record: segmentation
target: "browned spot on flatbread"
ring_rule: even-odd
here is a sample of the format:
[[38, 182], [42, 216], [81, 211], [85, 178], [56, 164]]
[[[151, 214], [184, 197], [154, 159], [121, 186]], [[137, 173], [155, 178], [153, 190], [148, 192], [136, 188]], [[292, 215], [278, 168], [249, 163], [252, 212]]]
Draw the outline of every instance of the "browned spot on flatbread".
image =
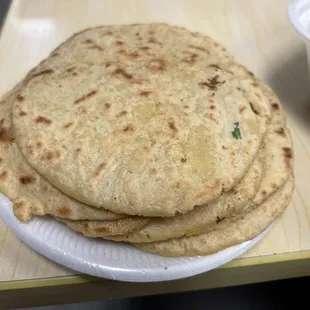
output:
[[70, 213], [70, 208], [66, 205], [62, 206], [64, 207], [59, 208], [59, 210], [58, 210], [61, 215], [64, 216], [68, 216]]
[[54, 70], [52, 69], [48, 69], [44, 70], [40, 72], [33, 75], [32, 75], [31, 79], [32, 78], [42, 75], [50, 74], [54, 72]]
[[276, 111], [280, 109], [278, 108], [280, 108], [278, 103], [272, 103], [271, 105], [272, 109]]
[[107, 68], [111, 66], [113, 64], [110, 62], [106, 62], [105, 64], [105, 68], [106, 66]]
[[215, 110], [217, 108], [213, 105], [212, 104], [209, 108], [212, 110]]
[[162, 46], [162, 43], [157, 40], [153, 37], [151, 37], [148, 41], [148, 43], [158, 44], [158, 45]]
[[199, 85], [204, 87], [208, 87], [211, 90], [216, 90], [219, 84], [221, 84], [220, 80], [219, 82], [218, 80], [219, 76], [217, 75], [216, 75], [212, 78], [207, 80], [209, 81], [205, 82], [200, 82]]
[[250, 107], [254, 114], [259, 115], [258, 111], [255, 109], [252, 102], [249, 102]]
[[190, 65], [192, 65], [196, 63], [198, 55], [193, 53], [189, 53], [189, 55], [185, 58], [181, 59], [181, 61]]
[[117, 117], [121, 117], [126, 115], [129, 113], [127, 111], [124, 111], [120, 112], [120, 113], [115, 116]]
[[128, 58], [134, 59], [139, 57], [140, 56], [138, 52], [133, 52], [131, 53], [130, 53], [126, 56], [128, 56]]
[[90, 98], [91, 97], [97, 94], [97, 90], [94, 90], [88, 93], [89, 94], [83, 95], [83, 96], [79, 98], [74, 101], [75, 104], [78, 104], [83, 101]]
[[166, 68], [166, 61], [163, 59], [155, 59], [151, 61], [150, 66], [151, 70], [156, 72], [157, 71], [164, 71]]
[[36, 123], [42, 123], [48, 125], [49, 125], [53, 122], [51, 120], [43, 116], [38, 116], [35, 120]]
[[123, 130], [125, 132], [133, 132], [135, 129], [135, 127], [131, 124], [127, 125]]
[[216, 121], [216, 120], [213, 113], [205, 113], [204, 115], [205, 117], [214, 121]]
[[82, 42], [83, 43], [89, 44], [93, 43], [93, 40], [89, 39], [87, 39]]
[[250, 71], [248, 71], [248, 74], [252, 76], [254, 76], [254, 74]]
[[186, 109], [189, 109], [189, 106], [187, 105], [182, 106]]
[[280, 127], [282, 128], [277, 128], [279, 129], [275, 130], [275, 134], [276, 133], [282, 136], [285, 136], [285, 133], [284, 128]]
[[143, 97], [147, 97], [152, 94], [152, 91], [142, 91], [138, 94]]
[[110, 230], [109, 229], [108, 227], [103, 227], [105, 226], [101, 227], [95, 228], [95, 231], [99, 233], [101, 233], [108, 234]]
[[239, 87], [235, 88], [239, 91], [241, 91], [241, 88]]
[[242, 113], [247, 109], [245, 108], [247, 107], [243, 106], [239, 108], [239, 112]]
[[46, 159], [51, 160], [53, 157], [53, 153], [51, 151], [47, 151], [49, 152], [46, 152]]
[[124, 77], [124, 78], [129, 80], [133, 79], [133, 76], [125, 71], [124, 69], [120, 68], [117, 69], [111, 74], [116, 75], [120, 75]]
[[22, 117], [27, 115], [28, 114], [24, 111], [20, 111], [19, 113], [19, 117], [20, 115]]
[[19, 93], [16, 97], [17, 100], [21, 102], [24, 101], [25, 97], [20, 94]]
[[68, 67], [67, 72], [71, 72], [77, 67], [73, 66], [69, 68]]
[[261, 193], [264, 197], [267, 193], [265, 190], [262, 190]]
[[10, 143], [14, 141], [14, 138], [12, 132], [10, 128], [1, 127], [0, 130], [0, 142], [9, 143]]
[[216, 68], [216, 69], [220, 69], [221, 71], [221, 69], [218, 65], [214, 64], [210, 64], [212, 65], [209, 65], [209, 67]]
[[2, 164], [4, 160], [4, 159], [0, 157], [0, 164]]
[[207, 52], [208, 54], [208, 50], [200, 46], [190, 45], [189, 46], [190, 48], [198, 50], [203, 52]]
[[80, 146], [79, 148], [75, 149], [77, 150], [75, 151], [79, 153], [81, 150]]
[[145, 51], [147, 50], [150, 50], [152, 48], [148, 46], [143, 46], [139, 49]]
[[286, 166], [286, 167], [288, 170], [291, 169], [293, 154], [291, 148], [287, 147], [283, 147], [284, 159]]
[[151, 176], [152, 175], [156, 175], [157, 170], [155, 168], [151, 168], [150, 171]]
[[104, 162], [103, 162], [96, 168], [94, 173], [95, 177], [99, 176], [102, 170], [106, 167], [106, 163]]
[[178, 181], [177, 183], [176, 181], [175, 187], [179, 189], [182, 187], [182, 182]]
[[87, 115], [88, 112], [86, 108], [83, 107], [83, 108], [79, 110], [80, 114], [83, 115]]
[[109, 103], [105, 103], [105, 108], [108, 109], [110, 108], [111, 104]]
[[118, 50], [119, 55], [120, 54], [124, 54], [123, 55], [127, 54], [126, 50], [125, 49], [122, 49]]
[[3, 181], [7, 179], [8, 175], [9, 174], [5, 171], [3, 171], [0, 175], [0, 180]]
[[19, 179], [20, 183], [24, 185], [32, 184], [35, 183], [36, 179], [34, 176], [30, 175], [23, 175], [25, 176], [21, 176]]
[[277, 185], [274, 183], [272, 183], [272, 188], [275, 189], [277, 188]]
[[178, 130], [176, 126], [175, 127], [175, 122], [173, 121], [169, 121], [169, 123], [168, 124], [170, 129], [171, 129], [174, 136], [178, 133]]
[[221, 217], [217, 216], [216, 223], [219, 223], [225, 219], [225, 217]]
[[43, 147], [42, 146], [42, 142], [38, 141], [37, 143], [36, 141], [36, 146], [39, 148]]
[[124, 45], [124, 42], [120, 40], [118, 40], [114, 43], [119, 46]]
[[18, 209], [24, 206], [24, 202], [22, 201], [18, 201], [20, 202], [16, 202], [14, 205], [15, 208]]
[[63, 126], [64, 128], [68, 128], [72, 126], [73, 124], [73, 122], [70, 122], [68, 123]]
[[93, 49], [101, 51], [104, 51], [104, 49], [100, 46], [97, 44], [95, 43], [91, 45], [87, 48], [89, 49]]

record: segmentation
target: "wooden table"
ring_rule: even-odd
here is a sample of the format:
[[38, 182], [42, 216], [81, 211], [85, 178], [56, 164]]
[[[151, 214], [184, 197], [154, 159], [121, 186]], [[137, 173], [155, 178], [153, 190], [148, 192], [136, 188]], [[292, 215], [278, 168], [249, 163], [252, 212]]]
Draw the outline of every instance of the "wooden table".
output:
[[101, 24], [161, 21], [182, 26], [210, 35], [227, 47], [235, 57], [271, 85], [286, 108], [289, 125], [292, 131], [296, 156], [295, 165], [296, 187], [291, 204], [266, 237], [254, 248], [238, 259], [211, 272], [187, 279], [162, 283], [145, 284], [123, 283], [84, 276], [58, 265], [38, 254], [14, 236], [0, 220], [0, 308], [82, 301], [93, 299], [116, 298], [201, 289], [309, 275], [310, 269], [310, 106], [306, 56], [304, 45], [289, 23], [287, 16], [288, 1], [251, 0], [186, 0], [180, 1], [148, 0], [125, 1], [117, 0], [15, 0], [10, 9], [1, 35], [0, 46], [0, 94], [10, 89], [31, 68], [48, 55], [51, 50], [73, 33], [87, 27]]

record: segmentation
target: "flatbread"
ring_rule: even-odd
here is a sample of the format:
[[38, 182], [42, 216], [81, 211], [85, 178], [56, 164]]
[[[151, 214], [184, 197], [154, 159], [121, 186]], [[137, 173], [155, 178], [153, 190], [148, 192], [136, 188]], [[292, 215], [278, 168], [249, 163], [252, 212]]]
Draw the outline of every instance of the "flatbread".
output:
[[0, 125], [0, 191], [12, 201], [14, 213], [19, 220], [23, 222], [30, 220], [33, 215], [41, 215], [49, 214], [74, 220], [81, 219], [91, 219], [110, 221], [127, 217], [127, 215], [119, 215], [103, 209], [94, 208], [86, 205], [67, 196], [54, 187], [29, 166], [20, 152], [15, 142], [11, 129], [11, 119], [10, 115], [12, 103], [8, 93], [3, 99], [0, 104], [0, 112], [1, 116]]
[[216, 200], [206, 205], [197, 206], [192, 210], [185, 214], [178, 214], [174, 217], [151, 219], [149, 223], [142, 228], [127, 235], [108, 237], [106, 238], [115, 241], [140, 242], [146, 243], [150, 242], [159, 241], [186, 236], [198, 235], [210, 229], [211, 226], [215, 226], [219, 222], [226, 218], [224, 217], [232, 216], [241, 211], [255, 195], [259, 187], [263, 173], [262, 172], [262, 156], [259, 156], [255, 161], [239, 184], [236, 185], [230, 192], [224, 193]]
[[90, 221], [86, 220], [82, 221], [75, 221], [69, 220], [62, 218], [55, 218], [59, 221], [67, 225], [71, 229], [76, 232], [82, 233], [84, 235], [88, 237], [104, 237], [108, 235], [110, 236], [127, 234], [133, 231], [142, 227], [147, 224], [148, 220], [140, 217], [130, 217], [132, 218], [127, 218], [114, 221]]
[[284, 109], [278, 97], [269, 85], [249, 71], [244, 66], [232, 62], [227, 65], [227, 63], [220, 66], [226, 69], [229, 68], [229, 71], [235, 75], [245, 76], [252, 79], [252, 85], [255, 87], [260, 88], [263, 94], [268, 100], [270, 106], [271, 116], [271, 123], [269, 124], [264, 142], [262, 146], [265, 150], [266, 157], [264, 159], [264, 169], [265, 175], [262, 181], [262, 183], [253, 201], [254, 204], [259, 204], [270, 195], [284, 184], [293, 170], [294, 157], [293, 150], [293, 144], [290, 131], [286, 124], [286, 117]]
[[257, 192], [253, 200], [253, 203], [258, 205], [279, 188], [283, 185], [293, 171], [293, 164], [294, 160], [293, 147], [289, 129], [281, 124], [271, 124], [269, 127], [262, 146], [265, 155], [263, 159], [264, 171], [264, 176]]
[[[253, 166], [249, 170], [244, 178], [229, 192], [224, 193], [221, 197], [206, 205], [201, 206], [197, 206], [191, 211], [185, 214], [178, 214], [174, 217], [170, 218], [156, 219], [152, 220], [140, 230], [135, 231], [127, 236], [121, 236], [111, 237], [112, 240], [118, 241], [141, 242], [145, 243], [201, 234], [213, 227], [224, 218], [230, 217], [243, 210], [250, 200], [255, 204], [260, 204], [285, 183], [292, 172], [293, 164], [292, 142], [289, 131], [285, 126], [285, 117], [280, 115], [285, 113], [278, 102], [279, 108], [273, 114], [265, 136], [259, 156], [254, 162]], [[267, 95], [270, 101], [270, 106], [277, 102], [277, 98], [269, 89], [263, 88], [263, 93]]]
[[293, 144], [290, 131], [286, 126], [286, 117], [284, 109], [278, 97], [269, 85], [251, 72], [241, 64], [229, 60], [222, 62], [218, 62], [216, 65], [218, 71], [225, 70], [236, 76], [246, 77], [246, 78], [250, 79], [253, 87], [260, 89], [264, 97], [268, 99], [271, 115], [271, 121], [268, 127], [264, 142], [262, 146], [265, 150], [264, 167], [264, 171], [265, 175], [262, 180], [262, 183], [253, 201], [255, 204], [259, 204], [275, 191], [283, 185], [293, 170], [293, 161], [294, 156], [293, 151]]
[[277, 191], [260, 205], [249, 208], [247, 213], [238, 216], [234, 219], [226, 220], [218, 224], [216, 229], [207, 233], [197, 236], [189, 237], [185, 237], [178, 239], [172, 239], [167, 241], [150, 243], [140, 243], [135, 245], [140, 249], [144, 251], [165, 256], [177, 257], [182, 256], [186, 256], [207, 255], [212, 254], [229, 247], [252, 239], [262, 232], [281, 215], [288, 205], [291, 199], [294, 187], [294, 179], [293, 174], [286, 182], [282, 188]]
[[[68, 195], [89, 205], [110, 210], [117, 213], [148, 216], [169, 216], [190, 211], [197, 205], [201, 205], [216, 199], [223, 191], [228, 191], [240, 181], [257, 155], [270, 115], [270, 106], [259, 88], [253, 86], [250, 79], [245, 76], [236, 76], [228, 71], [218, 70], [215, 61], [234, 61], [224, 48], [210, 38], [181, 29], [162, 24], [142, 24], [137, 25], [107, 26], [86, 30], [74, 36], [63, 44], [29, 74], [15, 98], [12, 113], [13, 125], [17, 143], [26, 160], [52, 184]], [[242, 139], [233, 134], [240, 128]]]

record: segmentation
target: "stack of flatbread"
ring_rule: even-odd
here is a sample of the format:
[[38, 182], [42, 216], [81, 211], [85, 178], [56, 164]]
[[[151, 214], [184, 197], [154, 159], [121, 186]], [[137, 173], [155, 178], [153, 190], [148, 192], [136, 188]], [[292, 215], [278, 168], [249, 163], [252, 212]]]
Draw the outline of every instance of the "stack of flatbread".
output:
[[23, 79], [1, 102], [0, 141], [0, 191], [12, 200], [15, 216], [24, 223], [34, 216], [50, 215], [71, 229], [86, 236], [131, 243], [141, 250], [166, 256], [183, 256], [206, 255], [253, 238], [262, 232], [283, 213], [291, 198], [293, 190], [293, 158], [292, 143], [282, 107], [272, 89], [237, 62], [227, 50], [209, 37], [180, 28], [162, 24], [137, 24], [104, 26], [85, 30], [73, 36], [58, 47]]

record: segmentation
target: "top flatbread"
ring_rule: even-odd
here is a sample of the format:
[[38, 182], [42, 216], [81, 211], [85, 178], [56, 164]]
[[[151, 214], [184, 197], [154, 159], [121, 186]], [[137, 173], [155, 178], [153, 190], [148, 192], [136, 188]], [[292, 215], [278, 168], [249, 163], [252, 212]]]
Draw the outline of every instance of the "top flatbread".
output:
[[[183, 213], [218, 197], [223, 190], [228, 191], [242, 178], [256, 156], [270, 116], [270, 110], [267, 100], [259, 88], [253, 86], [250, 78], [218, 69], [214, 63], [222, 61], [233, 61], [231, 56], [220, 45], [209, 38], [186, 30], [162, 24], [106, 26], [83, 31], [65, 42], [27, 76], [26, 81], [16, 95], [12, 112], [13, 126], [18, 146], [29, 163], [50, 182], [68, 195], [93, 206], [100, 207], [119, 213], [148, 216], [172, 216], [178, 212]], [[232, 134], [238, 126], [240, 130], [242, 139]]]

